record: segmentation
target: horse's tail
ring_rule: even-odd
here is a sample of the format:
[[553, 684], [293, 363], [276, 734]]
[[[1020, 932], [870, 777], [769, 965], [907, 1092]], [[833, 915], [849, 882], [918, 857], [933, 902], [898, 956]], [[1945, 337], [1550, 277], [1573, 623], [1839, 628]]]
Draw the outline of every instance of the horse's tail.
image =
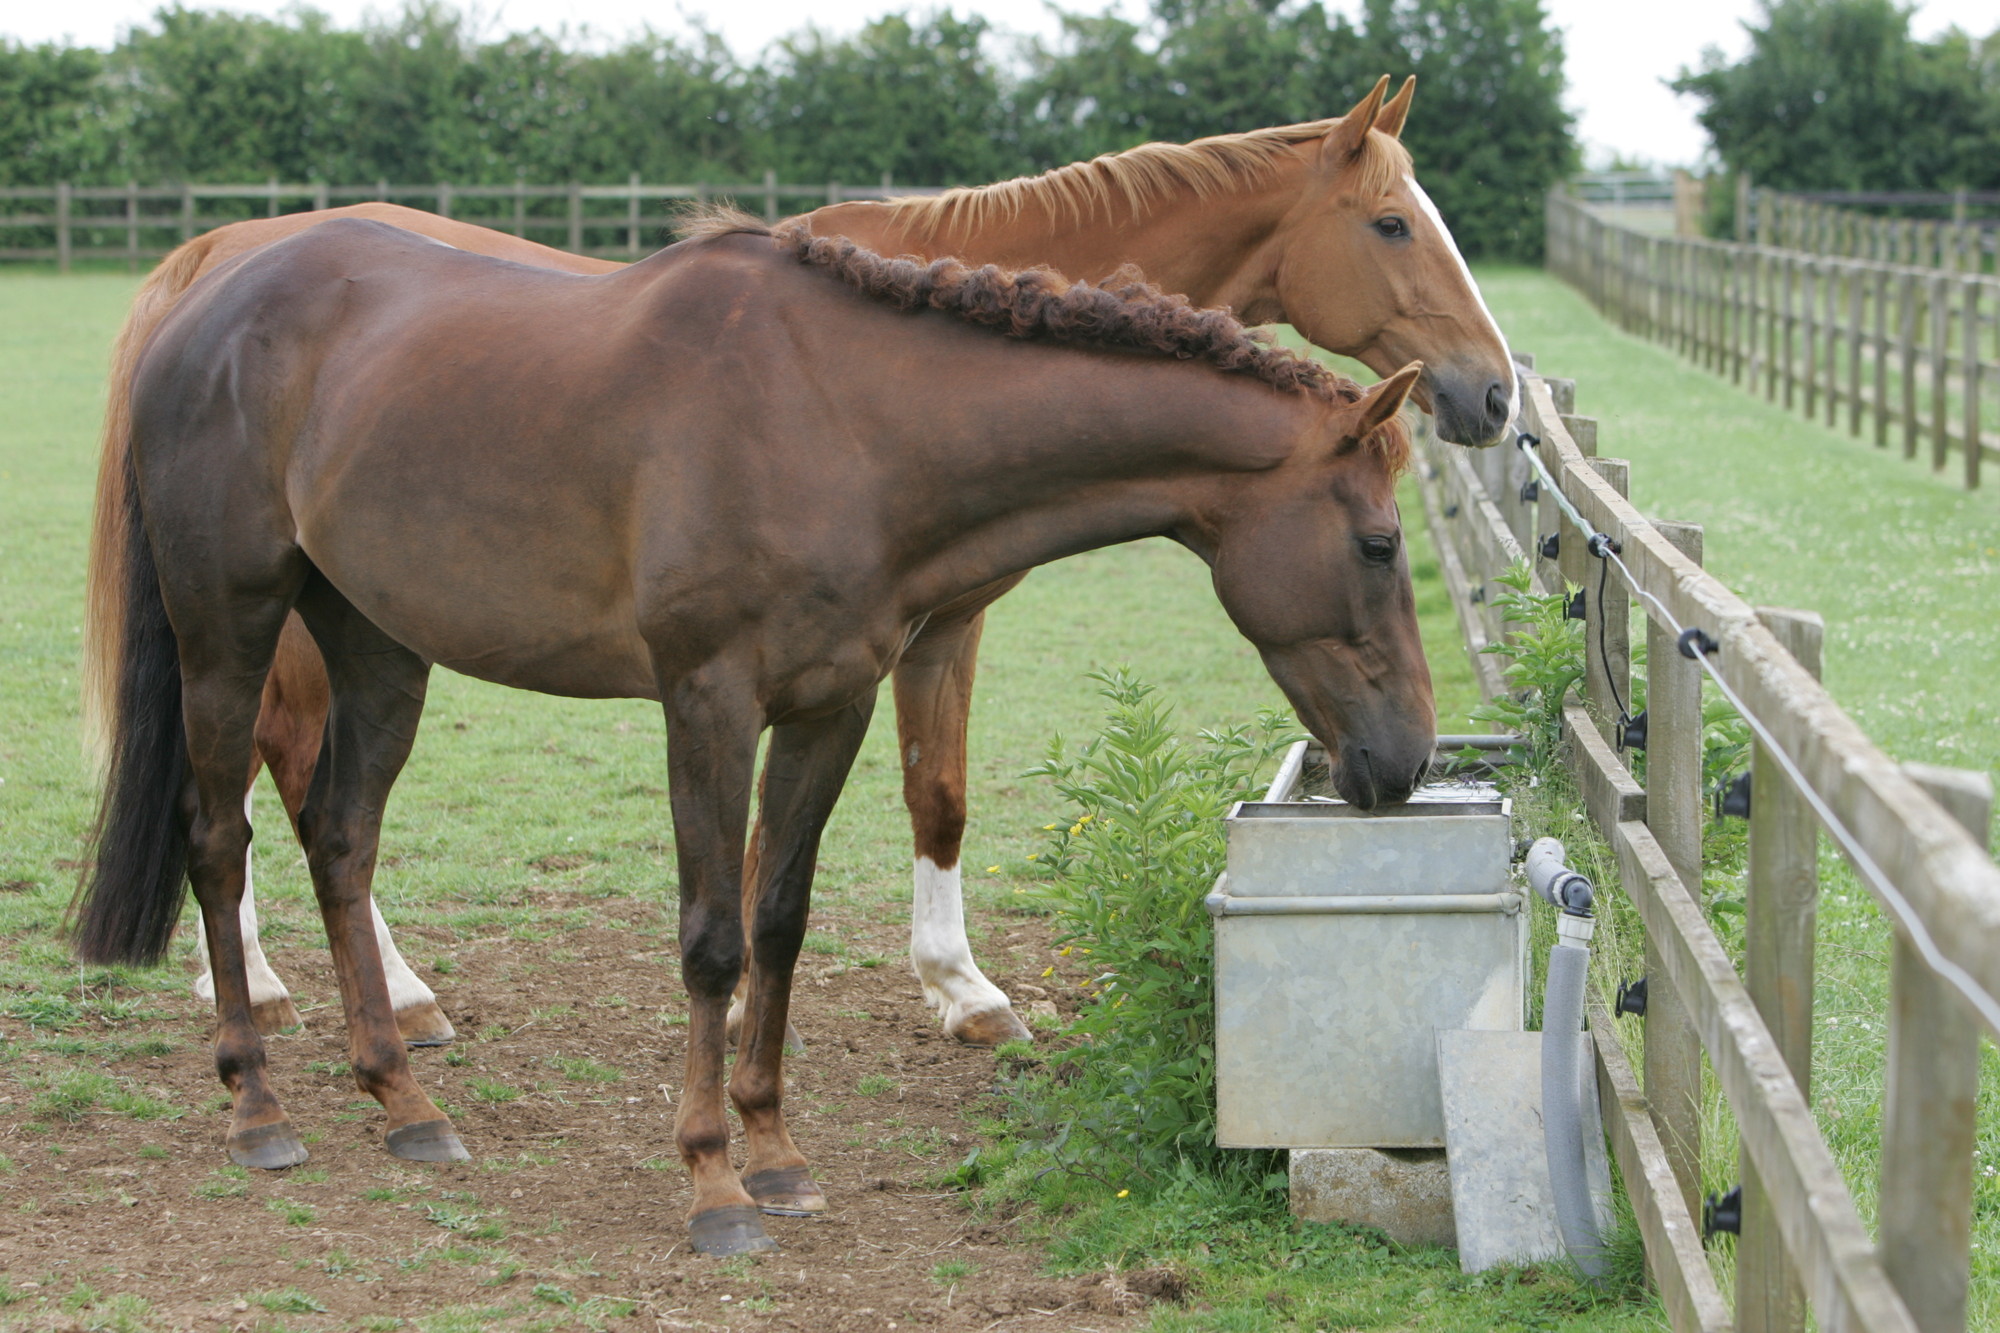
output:
[[[89, 963], [156, 963], [163, 957], [183, 907], [189, 846], [188, 816], [182, 805], [190, 769], [182, 710], [182, 684], [177, 640], [167, 616], [153, 555], [144, 531], [132, 461], [127, 453], [118, 459], [116, 568], [92, 571], [115, 582], [117, 662], [107, 717], [105, 786], [86, 858], [91, 864], [72, 909], [71, 931], [78, 958]], [[106, 539], [104, 517], [100, 511], [98, 541]]]
[[143, 284], [114, 345], [100, 448], [100, 459], [86, 583], [86, 611], [83, 632], [82, 697], [85, 746], [102, 773], [112, 762], [125, 655], [122, 640], [128, 621], [128, 543], [136, 531], [128, 504], [131, 382], [140, 354], [152, 332], [202, 273], [214, 244], [211, 233], [181, 244], [160, 263]]

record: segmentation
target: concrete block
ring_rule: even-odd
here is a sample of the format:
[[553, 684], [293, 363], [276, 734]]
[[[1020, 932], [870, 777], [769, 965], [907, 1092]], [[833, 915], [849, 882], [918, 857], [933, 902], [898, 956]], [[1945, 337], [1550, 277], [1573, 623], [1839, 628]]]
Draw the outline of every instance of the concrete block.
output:
[[1433, 1149], [1314, 1148], [1290, 1151], [1290, 1211], [1305, 1221], [1346, 1223], [1376, 1228], [1399, 1243], [1452, 1247], [1455, 1237], [1451, 1182], [1444, 1151]]

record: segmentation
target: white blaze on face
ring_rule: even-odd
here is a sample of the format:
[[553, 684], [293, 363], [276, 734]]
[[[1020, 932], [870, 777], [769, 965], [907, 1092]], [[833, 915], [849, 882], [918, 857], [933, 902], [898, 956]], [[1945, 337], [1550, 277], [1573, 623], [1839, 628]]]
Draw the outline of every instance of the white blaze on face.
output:
[[919, 856], [915, 859], [911, 951], [912, 963], [928, 1001], [944, 1018], [947, 1026], [968, 1015], [1012, 1007], [1004, 993], [982, 974], [972, 956], [965, 930], [960, 866], [940, 867], [928, 856]]
[[1404, 179], [1424, 215], [1436, 229], [1458, 267], [1467, 287], [1472, 293], [1495, 338], [1501, 345], [1510, 387], [1509, 424], [1518, 417], [1520, 404], [1520, 381], [1504, 336], [1486, 303], [1448, 228], [1430, 197], [1412, 176], [1406, 175]]

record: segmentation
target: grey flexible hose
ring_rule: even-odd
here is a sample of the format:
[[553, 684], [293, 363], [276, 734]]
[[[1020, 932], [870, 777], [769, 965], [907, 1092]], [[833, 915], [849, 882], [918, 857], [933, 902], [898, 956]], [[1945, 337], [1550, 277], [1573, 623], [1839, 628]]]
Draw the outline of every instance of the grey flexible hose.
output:
[[1559, 909], [1558, 940], [1550, 955], [1544, 1001], [1541, 1075], [1544, 1143], [1558, 1225], [1566, 1249], [1581, 1271], [1594, 1281], [1603, 1277], [1608, 1268], [1586, 1171], [1583, 1123], [1583, 1006], [1590, 954], [1592, 890], [1587, 880], [1567, 868], [1562, 843], [1544, 837], [1531, 848], [1526, 862], [1532, 888]]

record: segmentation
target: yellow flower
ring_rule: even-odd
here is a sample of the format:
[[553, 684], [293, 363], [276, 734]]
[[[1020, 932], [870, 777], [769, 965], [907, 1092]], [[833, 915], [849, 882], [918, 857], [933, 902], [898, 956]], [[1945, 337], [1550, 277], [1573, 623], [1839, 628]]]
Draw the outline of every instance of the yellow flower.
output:
[[1069, 831], [1070, 836], [1075, 836], [1081, 833], [1083, 825], [1079, 822], [1071, 827]]
[[1084, 814], [1078, 821], [1079, 825], [1090, 823], [1094, 818], [1094, 814]]
[[1032, 861], [1037, 860], [1039, 855], [1038, 853], [1031, 853], [1027, 855], [1026, 859]]
[[995, 865], [987, 867], [987, 873], [991, 874], [995, 874], [999, 873], [1000, 869], [999, 865]]
[[1025, 888], [1017, 887], [1012, 891], [1016, 894], [1023, 894], [1026, 892]]
[[1059, 951], [1059, 956], [1067, 957], [1071, 955], [1072, 951], [1072, 946], [1066, 946]]
[[1130, 1193], [1130, 1189], [1122, 1189], [1117, 1192], [1116, 1198], [1123, 1199], [1128, 1197]]
[[1091, 949], [1086, 947], [1081, 950], [1083, 954], [1088, 955], [1092, 953]]
[[1045, 968], [1044, 972], [1040, 975], [1044, 978], [1047, 978], [1051, 976], [1054, 970], [1052, 965]]
[[1042, 826], [1044, 831], [1054, 831], [1059, 825], [1055, 823], [1049, 823]]

